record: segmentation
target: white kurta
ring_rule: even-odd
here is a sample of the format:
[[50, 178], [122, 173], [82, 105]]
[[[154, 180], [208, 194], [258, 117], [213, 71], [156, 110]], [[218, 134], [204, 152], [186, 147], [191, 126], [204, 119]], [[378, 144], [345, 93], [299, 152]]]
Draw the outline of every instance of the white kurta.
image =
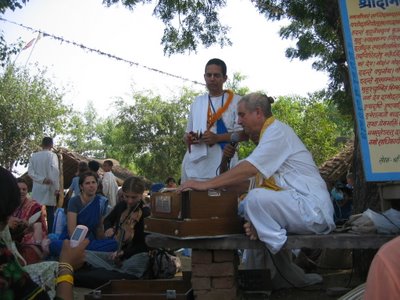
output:
[[[219, 174], [218, 168], [221, 162], [223, 151], [218, 143], [210, 147], [204, 144], [199, 145], [191, 145], [192, 153], [186, 152], [182, 164], [182, 168], [181, 181], [182, 183], [189, 179], [204, 180], [210, 179]], [[187, 125], [186, 132], [202, 132], [206, 131], [208, 103], [209, 99], [208, 93], [200, 96], [196, 97], [190, 108], [190, 112]], [[240, 96], [234, 94], [232, 101], [226, 111], [223, 113], [222, 118], [229, 133], [230, 132], [242, 131], [242, 127], [237, 122], [238, 117], [237, 112], [237, 106]], [[222, 106], [222, 96], [217, 97], [210, 97], [216, 112]], [[235, 165], [238, 159], [236, 154], [231, 160], [231, 167]], [[218, 131], [215, 123], [210, 130], [215, 133]], [[228, 97], [227, 93], [224, 94], [224, 104]]]
[[[55, 191], [60, 189], [59, 180], [59, 164], [57, 155], [53, 152], [49, 150], [43, 150], [38, 152], [33, 153], [30, 159], [28, 169], [28, 175], [32, 178], [33, 182], [31, 197], [39, 203], [43, 205], [50, 206], [56, 206], [56, 200]], [[46, 178], [50, 179], [54, 184], [43, 184], [43, 180]]]
[[109, 172], [104, 172], [102, 180], [102, 186], [104, 195], [107, 197], [109, 205], [113, 208], [116, 204], [118, 189], [118, 185], [116, 179], [116, 178], [112, 172], [111, 171]]
[[274, 177], [276, 184], [283, 190], [277, 191], [261, 188], [256, 188], [250, 191], [244, 201], [245, 218], [251, 222], [257, 231], [260, 240], [264, 242], [272, 253], [277, 253], [286, 241], [287, 232], [300, 234], [315, 233], [328, 233], [335, 228], [333, 217], [333, 208], [327, 188], [310, 153], [292, 129], [276, 119], [265, 131], [258, 145], [246, 160], [257, 168], [265, 178]]

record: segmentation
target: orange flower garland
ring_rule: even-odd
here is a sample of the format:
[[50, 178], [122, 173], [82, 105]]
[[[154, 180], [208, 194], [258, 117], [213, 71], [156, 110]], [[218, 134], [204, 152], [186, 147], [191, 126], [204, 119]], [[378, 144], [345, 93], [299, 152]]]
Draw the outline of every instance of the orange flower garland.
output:
[[232, 101], [234, 94], [232, 90], [223, 90], [225, 91], [223, 92], [228, 94], [228, 96], [227, 100], [224, 105], [217, 110], [212, 116], [208, 118], [207, 126], [207, 130], [210, 130], [211, 128], [217, 120], [221, 118], [222, 114], [226, 111]]

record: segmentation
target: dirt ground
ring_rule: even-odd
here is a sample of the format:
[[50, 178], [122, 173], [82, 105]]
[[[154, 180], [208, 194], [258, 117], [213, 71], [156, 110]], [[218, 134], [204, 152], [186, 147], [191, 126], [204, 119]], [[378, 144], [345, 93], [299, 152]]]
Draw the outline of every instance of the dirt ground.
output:
[[[363, 283], [363, 281], [355, 275], [351, 268], [351, 261], [345, 259], [349, 255], [342, 252], [330, 252], [322, 256], [316, 265], [310, 267], [310, 271], [322, 275], [324, 280], [321, 284], [317, 284], [306, 288], [291, 288], [273, 291], [255, 291], [257, 290], [247, 291], [241, 290], [238, 299], [245, 300], [257, 300], [261, 299], [278, 300], [295, 300], [299, 299], [310, 300], [331, 300], [340, 298], [344, 294], [354, 288]], [[76, 287], [74, 290], [75, 300], [84, 300], [84, 295], [90, 293], [90, 289]], [[182, 264], [183, 271], [191, 271], [191, 261], [189, 257], [180, 256]]]

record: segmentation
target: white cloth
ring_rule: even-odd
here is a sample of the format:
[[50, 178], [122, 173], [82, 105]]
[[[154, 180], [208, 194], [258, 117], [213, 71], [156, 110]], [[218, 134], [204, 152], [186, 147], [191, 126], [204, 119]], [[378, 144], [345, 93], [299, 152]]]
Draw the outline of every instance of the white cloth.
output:
[[[32, 178], [33, 182], [31, 197], [41, 204], [48, 206], [56, 206], [56, 200], [55, 191], [60, 190], [59, 177], [59, 164], [57, 155], [53, 152], [49, 150], [43, 150], [32, 154], [29, 162], [28, 171], [28, 175]], [[43, 184], [43, 180], [47, 178], [51, 180], [53, 184]]]
[[107, 197], [109, 205], [113, 208], [116, 204], [118, 189], [118, 185], [116, 179], [116, 178], [112, 172], [108, 172], [104, 172], [102, 180], [103, 194]]
[[274, 254], [280, 250], [286, 241], [286, 232], [300, 234], [321, 234], [328, 233], [336, 227], [333, 218], [334, 211], [327, 187], [318, 170], [312, 158], [311, 154], [291, 128], [276, 119], [266, 130], [254, 151], [245, 159], [259, 170], [265, 178], [274, 177], [276, 184], [283, 190], [277, 191], [261, 188], [256, 188], [250, 191], [243, 201], [245, 218], [251, 222], [256, 230], [260, 240], [264, 242], [269, 250]]
[[[223, 152], [219, 144], [213, 145], [211, 148], [204, 144], [200, 144], [198, 145], [191, 145], [191, 154], [187, 150], [182, 163], [182, 168], [181, 181], [182, 183], [189, 179], [204, 180], [210, 179], [218, 175], [217, 169], [221, 162]], [[209, 102], [208, 93], [200, 96], [196, 97], [190, 108], [190, 112], [187, 125], [186, 132], [203, 132], [206, 130], [207, 122], [208, 100]], [[241, 131], [242, 127], [237, 122], [237, 104], [241, 97], [235, 94], [227, 110], [222, 114], [222, 119], [228, 131], [231, 132]], [[222, 96], [217, 97], [210, 97], [216, 112], [222, 106]], [[238, 159], [236, 154], [231, 160], [231, 167], [237, 164]], [[215, 123], [210, 130], [215, 133], [217, 132], [216, 123]], [[224, 95], [224, 103], [226, 103], [228, 96], [227, 92]]]
[[[186, 132], [190, 132], [191, 131], [201, 133], [206, 132], [207, 128], [208, 103], [208, 101], [195, 101], [190, 109], [196, 113], [194, 115], [190, 114], [192, 117], [192, 122], [193, 126], [190, 128], [193, 128]], [[195, 144], [191, 146], [191, 152], [187, 154], [189, 161], [196, 163], [207, 156], [207, 148], [208, 148], [206, 144]]]

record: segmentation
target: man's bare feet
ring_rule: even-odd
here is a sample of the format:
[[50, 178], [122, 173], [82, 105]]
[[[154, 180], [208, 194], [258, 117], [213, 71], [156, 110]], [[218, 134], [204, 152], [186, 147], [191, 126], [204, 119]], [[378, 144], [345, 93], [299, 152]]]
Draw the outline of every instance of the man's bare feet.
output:
[[248, 222], [245, 222], [243, 226], [245, 231], [245, 233], [250, 239], [251, 240], [256, 240], [258, 239], [258, 235], [256, 230], [251, 223], [247, 221]]

